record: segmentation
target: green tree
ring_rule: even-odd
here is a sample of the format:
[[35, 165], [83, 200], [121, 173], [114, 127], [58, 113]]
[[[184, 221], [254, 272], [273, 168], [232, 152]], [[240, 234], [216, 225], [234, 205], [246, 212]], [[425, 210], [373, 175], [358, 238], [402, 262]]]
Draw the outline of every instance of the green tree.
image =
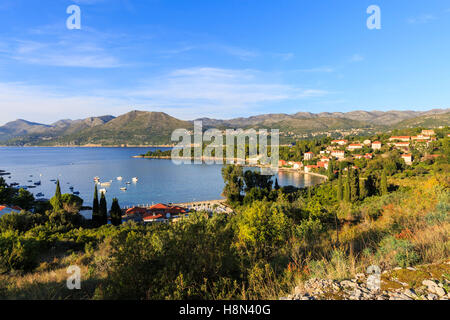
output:
[[107, 204], [105, 195], [102, 191], [99, 204], [99, 217], [100, 225], [104, 225], [107, 224], [108, 219], [107, 210]]
[[122, 224], [122, 211], [119, 205], [118, 199], [117, 198], [113, 198], [112, 200], [112, 204], [110, 212], [111, 219], [111, 223], [115, 226]]
[[350, 169], [348, 169], [347, 172], [346, 180], [344, 188], [344, 201], [349, 202], [350, 202], [351, 198], [351, 184]]
[[228, 165], [222, 168], [222, 174], [225, 184], [223, 192], [223, 196], [225, 196], [230, 204], [234, 204], [242, 202], [242, 197], [241, 193], [243, 189], [243, 170], [241, 166]]
[[55, 195], [51, 198], [50, 202], [53, 208], [53, 211], [61, 211], [63, 208], [63, 204], [61, 191], [60, 184], [59, 180], [57, 180], [56, 187]]
[[33, 207], [35, 199], [33, 195], [33, 194], [28, 191], [21, 188], [13, 199], [13, 204], [18, 206], [22, 208], [22, 209], [29, 210]]
[[95, 186], [93, 203], [92, 216], [92, 220], [97, 226], [100, 222], [99, 213], [99, 203], [98, 196], [97, 183]]
[[387, 179], [386, 171], [387, 170], [383, 169], [381, 177], [380, 186], [380, 191], [381, 195], [385, 195], [388, 194], [388, 190]]
[[350, 174], [351, 179], [350, 194], [350, 200], [353, 202], [358, 200], [359, 198], [359, 171], [357, 170], [351, 169]]
[[339, 173], [337, 191], [337, 199], [340, 201], [342, 201], [344, 197], [343, 192], [343, 186], [342, 175], [341, 170]]
[[275, 190], [279, 190], [280, 188], [279, 184], [277, 179], [276, 178], [274, 188]]
[[328, 178], [331, 182], [335, 177], [334, 170], [334, 165], [333, 161], [330, 161], [328, 166], [327, 173]]
[[368, 195], [369, 193], [367, 185], [368, 179], [366, 178], [360, 178], [359, 183], [359, 192], [360, 200], [361, 200], [365, 199]]

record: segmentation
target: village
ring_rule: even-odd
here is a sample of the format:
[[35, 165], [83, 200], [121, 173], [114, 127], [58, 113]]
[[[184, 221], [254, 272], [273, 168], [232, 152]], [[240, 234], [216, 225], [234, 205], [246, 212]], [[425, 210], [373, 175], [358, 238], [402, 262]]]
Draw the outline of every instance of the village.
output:
[[[416, 136], [392, 136], [384, 141], [374, 141], [367, 139], [360, 141], [350, 141], [346, 139], [332, 140], [330, 144], [326, 146], [317, 154], [310, 152], [303, 153], [303, 161], [297, 161], [279, 160], [278, 166], [280, 170], [294, 170], [306, 173], [324, 173], [324, 170], [328, 170], [330, 162], [334, 160], [339, 161], [349, 161], [362, 159], [369, 160], [373, 159], [377, 155], [382, 156], [388, 151], [394, 149], [399, 150], [406, 165], [411, 166], [414, 160], [412, 150], [424, 151], [431, 143], [437, 141], [435, 130], [422, 130], [422, 132]], [[417, 160], [423, 161], [429, 158], [434, 158], [438, 155], [429, 154]]]

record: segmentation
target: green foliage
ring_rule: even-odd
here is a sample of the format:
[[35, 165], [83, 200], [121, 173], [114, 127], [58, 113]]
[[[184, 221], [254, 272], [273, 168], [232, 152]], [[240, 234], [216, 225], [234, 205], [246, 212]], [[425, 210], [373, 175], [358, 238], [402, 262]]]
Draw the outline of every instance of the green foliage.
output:
[[34, 198], [33, 194], [28, 191], [21, 188], [15, 196], [13, 197], [12, 202], [13, 203], [21, 208], [26, 210], [30, 210], [34, 205], [35, 198]]
[[104, 193], [101, 193], [101, 196], [99, 206], [99, 213], [100, 225], [103, 225], [107, 224], [108, 220], [107, 209], [107, 205], [106, 198]]
[[237, 246], [240, 250], [246, 252], [256, 259], [264, 258], [269, 259], [274, 256], [278, 249], [285, 244], [291, 232], [290, 222], [287, 216], [277, 206], [273, 206], [266, 202], [257, 201], [243, 211], [237, 218], [237, 235], [238, 239]]
[[50, 200], [50, 204], [52, 205], [54, 211], [61, 211], [63, 208], [63, 204], [61, 192], [60, 184], [59, 180], [57, 180], [55, 194]]
[[210, 219], [204, 215], [200, 213], [191, 215], [188, 219], [166, 226], [158, 226], [130, 231], [122, 230], [112, 241], [112, 265], [108, 272], [108, 284], [103, 293], [103, 298], [126, 299], [197, 299], [236, 298], [237, 295], [229, 294], [238, 289], [234, 281], [240, 280], [239, 262], [237, 254], [232, 244], [234, 232], [225, 215], [218, 215]]
[[92, 220], [95, 226], [96, 225], [100, 225], [101, 219], [99, 210], [99, 206], [98, 193], [97, 184], [95, 184], [94, 194], [92, 210]]
[[397, 239], [392, 236], [387, 236], [382, 240], [380, 244], [379, 251], [383, 256], [393, 255], [395, 264], [400, 267], [404, 268], [406, 267], [415, 265], [419, 261], [419, 257], [414, 249], [414, 245], [410, 241], [402, 239]]
[[387, 195], [388, 193], [388, 185], [387, 180], [386, 171], [387, 170], [383, 169], [381, 177], [380, 186], [380, 194], [383, 195]]
[[5, 272], [13, 270], [22, 271], [31, 271], [36, 265], [40, 249], [39, 244], [35, 239], [23, 237], [16, 231], [7, 231], [0, 234], [0, 272]]
[[225, 196], [227, 200], [230, 204], [237, 203], [241, 202], [241, 194], [243, 187], [243, 170], [241, 166], [228, 165], [222, 168], [222, 174], [225, 184], [223, 192], [223, 196]]
[[122, 211], [119, 205], [118, 199], [117, 198], [113, 198], [112, 202], [111, 211], [110, 209], [111, 222], [114, 226], [118, 226], [122, 224]]
[[342, 174], [340, 170], [339, 173], [337, 188], [337, 198], [340, 202], [341, 201], [344, 199], [343, 187]]

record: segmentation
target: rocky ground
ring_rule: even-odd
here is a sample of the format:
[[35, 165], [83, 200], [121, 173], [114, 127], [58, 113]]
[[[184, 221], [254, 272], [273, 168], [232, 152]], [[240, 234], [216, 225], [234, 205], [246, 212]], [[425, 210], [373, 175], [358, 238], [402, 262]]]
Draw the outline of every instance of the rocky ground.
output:
[[282, 300], [450, 300], [450, 261], [440, 264], [426, 265], [413, 268], [398, 268], [391, 270], [381, 272], [380, 276], [364, 274], [363, 273], [357, 274], [355, 278], [346, 280], [310, 279], [295, 288], [294, 293], [286, 297], [280, 298]]

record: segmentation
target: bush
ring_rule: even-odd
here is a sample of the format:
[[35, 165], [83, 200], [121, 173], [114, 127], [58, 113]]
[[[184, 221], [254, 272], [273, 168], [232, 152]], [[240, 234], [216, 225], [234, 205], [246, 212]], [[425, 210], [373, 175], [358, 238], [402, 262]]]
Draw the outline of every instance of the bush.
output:
[[380, 244], [379, 251], [381, 254], [387, 258], [393, 257], [393, 262], [398, 266], [403, 268], [417, 264], [419, 262], [419, 258], [418, 254], [414, 251], [414, 246], [409, 240], [401, 239], [397, 239], [392, 236], [388, 236], [383, 239]]
[[40, 249], [39, 242], [32, 238], [27, 238], [19, 236], [18, 232], [8, 231], [0, 235], [0, 271], [5, 272], [13, 270], [26, 271], [32, 271], [37, 265], [37, 259]]

